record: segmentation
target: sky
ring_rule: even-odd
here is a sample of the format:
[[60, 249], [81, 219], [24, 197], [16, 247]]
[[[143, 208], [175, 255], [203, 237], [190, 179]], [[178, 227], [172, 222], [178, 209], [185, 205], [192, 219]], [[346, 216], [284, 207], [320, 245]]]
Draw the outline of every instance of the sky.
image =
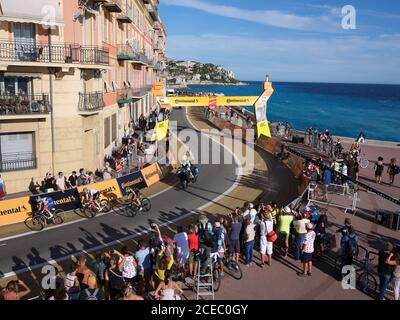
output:
[[[172, 58], [217, 64], [234, 71], [238, 79], [246, 81], [263, 81], [267, 73], [273, 81], [334, 82], [347, 83], [377, 83], [400, 84], [400, 0], [278, 0], [160, 0], [159, 13], [167, 29], [167, 55]], [[346, 11], [346, 4], [354, 7], [354, 15]]]

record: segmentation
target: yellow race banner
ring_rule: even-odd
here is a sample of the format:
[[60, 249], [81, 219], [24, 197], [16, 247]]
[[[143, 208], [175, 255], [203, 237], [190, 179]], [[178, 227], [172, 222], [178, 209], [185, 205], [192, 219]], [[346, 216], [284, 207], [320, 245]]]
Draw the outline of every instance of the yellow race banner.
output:
[[26, 219], [32, 211], [30, 202], [30, 196], [6, 200], [0, 201], [0, 225], [4, 225], [16, 223], [25, 221]]
[[263, 121], [257, 122], [257, 138], [258, 138], [262, 135], [266, 136], [270, 138], [271, 138], [271, 135], [269, 125], [267, 120], [265, 120]]
[[84, 188], [93, 189], [97, 190], [100, 194], [100, 199], [105, 199], [110, 200], [115, 199], [123, 197], [122, 196], [119, 186], [119, 185], [116, 179], [112, 179], [110, 180], [106, 180], [96, 183], [88, 185], [82, 186], [80, 186], [77, 188], [81, 196]]
[[182, 96], [177, 97], [164, 97], [158, 98], [161, 107], [191, 107], [214, 106], [251, 106], [257, 101], [258, 97], [256, 96], [228, 96], [202, 97]]
[[156, 126], [155, 127], [155, 131], [152, 136], [151, 139], [151, 141], [160, 141], [164, 139], [167, 135], [168, 130], [169, 120], [165, 120], [163, 121], [157, 122]]

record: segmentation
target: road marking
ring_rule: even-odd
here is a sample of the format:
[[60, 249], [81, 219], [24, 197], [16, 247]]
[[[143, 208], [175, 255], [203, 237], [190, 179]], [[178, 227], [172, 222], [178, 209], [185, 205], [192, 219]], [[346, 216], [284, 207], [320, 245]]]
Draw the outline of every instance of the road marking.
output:
[[5, 246], [6, 246], [6, 243], [2, 243], [1, 242], [0, 247]]
[[[3, 275], [0, 279], [4, 279], [10, 277], [14, 277], [19, 274], [35, 270], [41, 268], [46, 265], [52, 264], [56, 264], [63, 261], [67, 260], [83, 253], [88, 254], [92, 252], [98, 251], [106, 247], [110, 247], [115, 245], [120, 244], [131, 239], [153, 232], [152, 230], [145, 230], [147, 231], [138, 232], [108, 243], [97, 246], [87, 250], [82, 249], [76, 254], [71, 254], [60, 258], [55, 260], [54, 259], [46, 261], [45, 263], [38, 264], [31, 267], [30, 266], [16, 271], [5, 273]], [[188, 217], [192, 215], [197, 215], [199, 211], [217, 202], [228, 194], [232, 192], [238, 185], [240, 181], [241, 175], [236, 175], [235, 181], [227, 190], [217, 197], [206, 203], [194, 210], [172, 220], [164, 223], [159, 226], [164, 227], [175, 223]], [[214, 142], [218, 144], [227, 150], [234, 157], [237, 167], [240, 167], [240, 163], [238, 159], [234, 153], [230, 150], [224, 146], [218, 141], [214, 140]], [[173, 185], [167, 189], [159, 192], [148, 198], [154, 197], [174, 187]], [[186, 117], [189, 123], [197, 130], [202, 134], [200, 130], [195, 126], [187, 116], [186, 112]], [[17, 237], [9, 237], [8, 239], [12, 239]], [[30, 233], [36, 233], [35, 231]], [[88, 220], [86, 219], [80, 219], [83, 220]], [[63, 224], [62, 226], [67, 224]], [[18, 237], [23, 235], [19, 235]]]

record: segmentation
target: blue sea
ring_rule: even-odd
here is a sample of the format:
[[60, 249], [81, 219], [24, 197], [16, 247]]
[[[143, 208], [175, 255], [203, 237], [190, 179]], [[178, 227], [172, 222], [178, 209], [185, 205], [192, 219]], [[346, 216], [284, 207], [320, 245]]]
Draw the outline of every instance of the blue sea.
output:
[[[334, 135], [356, 137], [362, 129], [367, 139], [382, 140], [400, 142], [400, 85], [345, 84], [329, 83], [307, 83], [273, 82], [273, 87], [275, 91], [268, 102], [267, 115], [268, 120], [272, 122], [287, 121], [294, 127], [303, 130], [312, 127], [321, 130], [329, 129]], [[188, 90], [195, 91], [222, 93], [233, 96], [248, 95], [259, 95], [262, 91], [262, 82], [247, 82], [247, 86], [194, 85], [189, 86]], [[246, 108], [252, 111], [251, 106]]]

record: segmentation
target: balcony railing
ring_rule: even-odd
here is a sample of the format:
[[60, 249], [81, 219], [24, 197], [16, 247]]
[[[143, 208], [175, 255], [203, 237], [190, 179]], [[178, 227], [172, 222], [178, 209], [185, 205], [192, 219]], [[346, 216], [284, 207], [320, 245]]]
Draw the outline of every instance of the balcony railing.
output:
[[47, 42], [23, 41], [12, 41], [0, 40], [0, 61], [33, 62], [56, 63], [67, 63], [90, 64], [98, 64], [105, 65], [109, 63], [109, 54], [108, 49], [96, 46], [82, 46], [78, 44], [56, 43], [51, 43], [51, 47]]
[[24, 95], [16, 95], [0, 94], [0, 117], [5, 115], [9, 116], [18, 115], [34, 115], [49, 114], [51, 110], [48, 94]]
[[153, 26], [155, 30], [161, 30], [161, 23], [159, 21], [155, 21]]
[[102, 92], [97, 91], [99, 92], [86, 93], [80, 92], [79, 95], [79, 99], [78, 110], [82, 112], [96, 112], [100, 110], [105, 106], [102, 93]]
[[37, 159], [33, 153], [4, 153], [0, 155], [0, 172], [5, 172], [30, 169], [35, 169], [37, 166]]
[[119, 22], [124, 23], [131, 23], [133, 20], [132, 7], [128, 6], [126, 6], [126, 7], [122, 12], [117, 18]]
[[154, 21], [158, 21], [158, 9], [154, 6], [151, 4], [145, 4], [146, 8], [150, 14], [151, 16]]
[[118, 46], [117, 55], [117, 59], [122, 60], [133, 60], [136, 58], [137, 54], [135, 53], [134, 52], [133, 48], [128, 44], [119, 44]]
[[139, 98], [145, 95], [151, 90], [152, 86], [150, 84], [149, 86], [145, 86], [136, 88], [130, 87], [120, 89], [117, 91], [118, 101], [119, 104], [129, 103], [133, 101], [134, 98]]
[[121, 1], [122, 0], [105, 0], [103, 4], [103, 7], [110, 12], [118, 12], [118, 13], [122, 12], [122, 8], [123, 8]]

